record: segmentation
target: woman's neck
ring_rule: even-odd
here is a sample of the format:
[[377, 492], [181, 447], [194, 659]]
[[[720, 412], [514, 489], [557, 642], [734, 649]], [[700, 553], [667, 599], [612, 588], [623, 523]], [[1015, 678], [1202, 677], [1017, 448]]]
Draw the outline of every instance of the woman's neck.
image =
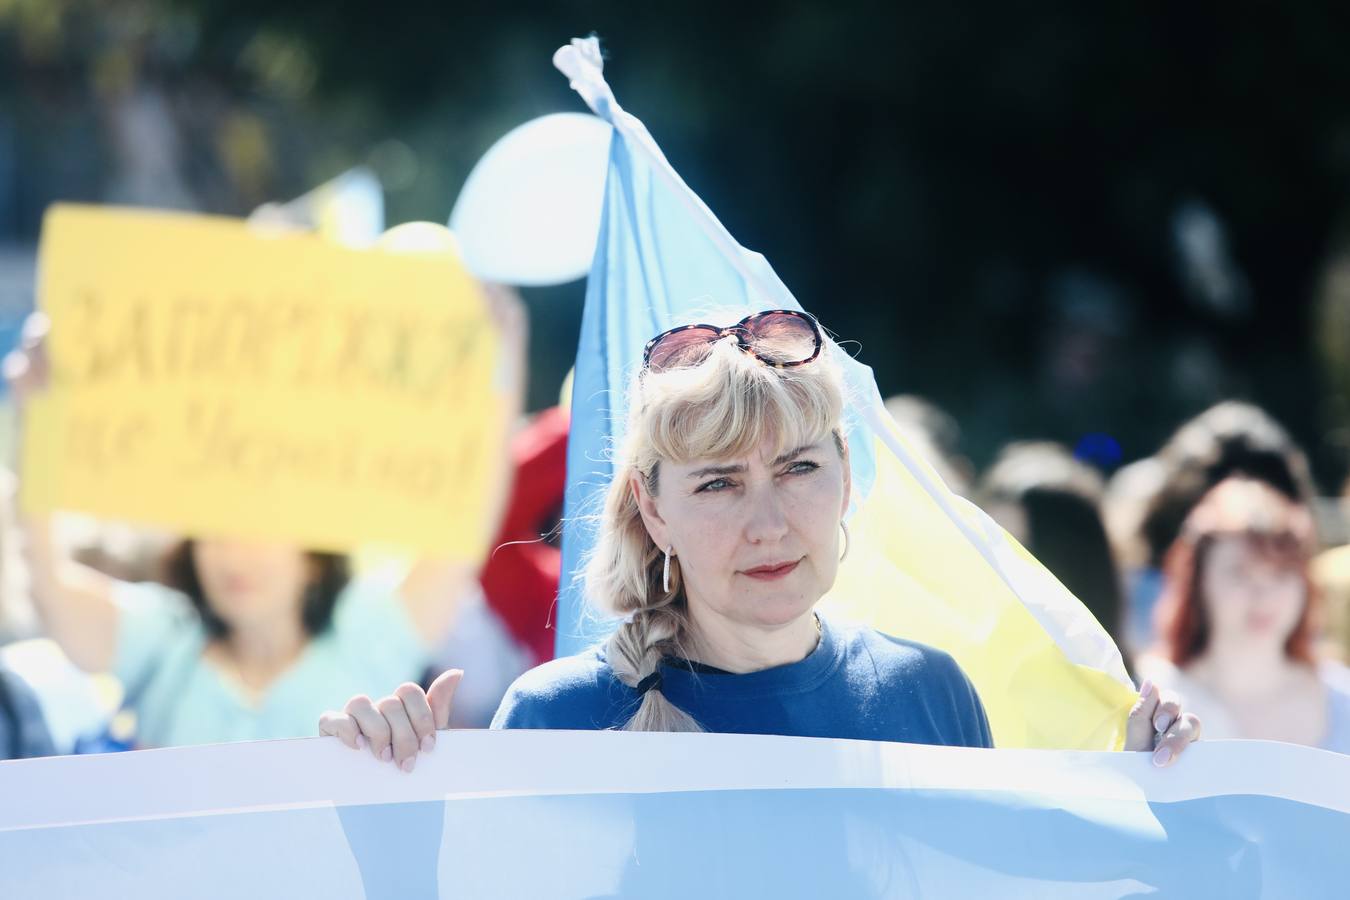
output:
[[1193, 673], [1230, 700], [1265, 697], [1284, 689], [1292, 676], [1303, 675], [1306, 666], [1288, 657], [1282, 646], [1252, 643], [1235, 646], [1228, 644], [1211, 645], [1189, 667]]
[[233, 672], [248, 688], [258, 691], [263, 690], [296, 660], [308, 642], [302, 623], [288, 618], [283, 621], [251, 623], [231, 626], [229, 634], [217, 643], [217, 654], [225, 658]]
[[814, 612], [810, 611], [782, 626], [768, 627], [746, 625], [727, 621], [716, 614], [690, 608], [691, 634], [686, 649], [693, 661], [738, 674], [744, 674], [799, 662], [812, 653], [821, 639], [820, 626]]

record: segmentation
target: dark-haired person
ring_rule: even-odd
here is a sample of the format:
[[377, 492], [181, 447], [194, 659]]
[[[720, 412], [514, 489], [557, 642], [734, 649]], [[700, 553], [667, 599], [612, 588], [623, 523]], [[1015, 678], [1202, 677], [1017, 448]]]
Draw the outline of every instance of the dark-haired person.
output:
[[1203, 717], [1208, 737], [1270, 739], [1350, 753], [1350, 687], [1344, 667], [1318, 658], [1314, 649], [1316, 612], [1309, 566], [1315, 543], [1314, 523], [1308, 508], [1261, 480], [1230, 477], [1208, 492], [1190, 514], [1165, 561], [1166, 585], [1158, 607], [1159, 648], [1136, 663], [1140, 673], [1175, 688], [1189, 710]]
[[[1174, 543], [1189, 512], [1209, 490], [1228, 477], [1239, 476], [1263, 482], [1294, 502], [1310, 504], [1317, 493], [1306, 457], [1285, 428], [1261, 408], [1243, 401], [1229, 400], [1214, 405], [1180, 426], [1146, 467], [1148, 474], [1133, 489], [1145, 488], [1145, 496], [1137, 498], [1138, 513], [1117, 517], [1114, 537], [1127, 563], [1127, 600], [1130, 644], [1136, 649], [1149, 647], [1149, 627], [1163, 581], [1163, 557]], [[1135, 465], [1125, 468], [1136, 476], [1146, 474]]]
[[[477, 578], [476, 564], [423, 560], [406, 573], [351, 578], [345, 558], [312, 552], [294, 545], [212, 537], [183, 542], [168, 555], [164, 584], [123, 582], [75, 562], [54, 540], [46, 518], [23, 521], [33, 598], [47, 632], [79, 668], [115, 673], [126, 689], [125, 705], [136, 713], [138, 745], [159, 747], [201, 743], [298, 737], [311, 733], [315, 716], [354, 694], [383, 694], [419, 678]], [[512, 426], [519, 412], [526, 326], [519, 300], [495, 291], [489, 297], [503, 340], [502, 380], [511, 408], [504, 420]], [[45, 335], [38, 319], [21, 347], [4, 362], [19, 401], [46, 384]], [[505, 501], [510, 471], [502, 462], [489, 516], [495, 522]]]
[[1086, 606], [1117, 643], [1121, 644], [1122, 584], [1102, 515], [1103, 482], [1099, 472], [1074, 457], [1065, 447], [1049, 442], [1025, 442], [1005, 446], [981, 483], [977, 498], [980, 505], [1038, 559]]
[[37, 699], [31, 688], [17, 675], [0, 666], [0, 761], [54, 755], [56, 751]]

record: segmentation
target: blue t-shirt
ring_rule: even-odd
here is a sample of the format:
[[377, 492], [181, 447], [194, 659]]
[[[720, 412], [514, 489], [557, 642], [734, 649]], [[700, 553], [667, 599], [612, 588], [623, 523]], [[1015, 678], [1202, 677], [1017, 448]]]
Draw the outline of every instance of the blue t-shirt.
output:
[[[746, 674], [732, 674], [668, 660], [661, 665], [662, 690], [666, 698], [692, 716], [708, 732], [860, 739], [954, 746], [993, 747], [987, 716], [975, 689], [950, 655], [925, 645], [886, 636], [870, 628], [832, 623], [822, 617], [822, 637], [815, 650], [800, 662]], [[637, 709], [639, 694], [618, 679], [598, 648], [547, 663], [521, 676], [506, 693], [491, 727], [575, 730], [620, 729]]]

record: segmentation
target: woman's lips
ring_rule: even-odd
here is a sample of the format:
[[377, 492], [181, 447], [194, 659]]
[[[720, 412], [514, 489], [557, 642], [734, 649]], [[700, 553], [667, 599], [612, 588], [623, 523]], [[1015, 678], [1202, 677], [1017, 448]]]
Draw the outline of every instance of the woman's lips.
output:
[[759, 580], [768, 581], [777, 580], [785, 577], [793, 571], [799, 564], [801, 559], [793, 561], [757, 567], [743, 572], [746, 576]]

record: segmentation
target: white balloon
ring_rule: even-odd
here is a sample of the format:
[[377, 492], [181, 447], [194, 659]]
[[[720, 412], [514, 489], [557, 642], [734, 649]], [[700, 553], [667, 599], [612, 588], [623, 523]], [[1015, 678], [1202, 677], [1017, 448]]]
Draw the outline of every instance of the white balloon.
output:
[[612, 127], [597, 116], [575, 113], [545, 115], [515, 128], [493, 145], [471, 171], [448, 222], [456, 237], [464, 264], [479, 278], [511, 285], [536, 286], [559, 284], [583, 277], [590, 269], [599, 230]]

